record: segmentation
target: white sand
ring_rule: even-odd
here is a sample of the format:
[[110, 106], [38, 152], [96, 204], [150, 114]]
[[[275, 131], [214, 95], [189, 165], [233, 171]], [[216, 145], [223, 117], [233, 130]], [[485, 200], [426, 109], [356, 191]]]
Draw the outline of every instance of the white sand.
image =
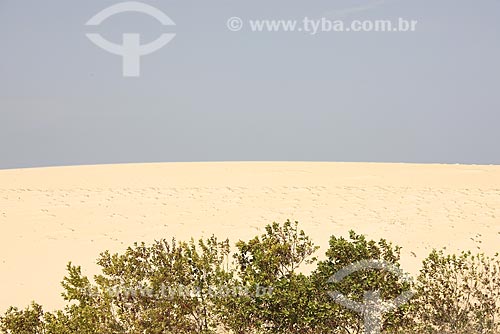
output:
[[500, 250], [500, 166], [428, 165], [349, 163], [169, 163], [67, 167], [0, 171], [0, 312], [12, 305], [24, 307], [33, 299], [50, 309], [63, 306], [60, 282], [65, 273], [65, 265], [69, 261], [82, 265], [86, 274], [97, 274], [96, 258], [102, 250], [120, 251], [135, 241], [149, 241], [175, 236], [180, 239], [215, 234], [222, 238], [247, 239], [261, 232], [265, 224], [275, 221], [298, 220], [304, 229], [320, 247], [321, 255], [326, 250], [328, 237], [332, 234], [345, 236], [350, 228], [374, 238], [384, 237], [404, 247], [402, 257], [404, 268], [413, 274], [417, 272], [421, 261], [433, 247], [446, 247], [450, 251], [462, 249], [492, 253]]

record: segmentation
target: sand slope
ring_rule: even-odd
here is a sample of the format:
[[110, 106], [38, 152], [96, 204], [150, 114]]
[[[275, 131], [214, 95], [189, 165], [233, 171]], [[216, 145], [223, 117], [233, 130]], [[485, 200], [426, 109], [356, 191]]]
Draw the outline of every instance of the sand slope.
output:
[[500, 166], [426, 165], [351, 163], [181, 163], [114, 165], [48, 168], [0, 171], [0, 312], [10, 305], [24, 306], [34, 299], [51, 309], [63, 305], [59, 283], [65, 273], [65, 265], [70, 260], [83, 266], [85, 274], [97, 274], [96, 259], [101, 250], [119, 251], [136, 241], [148, 241], [175, 236], [180, 239], [215, 234], [223, 238], [247, 239], [262, 231], [264, 225], [273, 221], [298, 220], [324, 253], [330, 234], [346, 235], [350, 228], [374, 238], [384, 237], [404, 247], [402, 263], [408, 271], [415, 274], [421, 261], [433, 247], [445, 247], [449, 250], [468, 249], [493, 253], [500, 249]]

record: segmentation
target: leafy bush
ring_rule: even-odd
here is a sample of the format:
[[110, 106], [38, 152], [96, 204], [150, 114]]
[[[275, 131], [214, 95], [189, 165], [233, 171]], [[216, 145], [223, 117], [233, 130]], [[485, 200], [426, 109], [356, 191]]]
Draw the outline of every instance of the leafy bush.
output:
[[[377, 260], [392, 266], [399, 268], [400, 252], [401, 247], [395, 246], [383, 239], [377, 242], [373, 240], [367, 240], [364, 235], [359, 235], [350, 230], [349, 240], [332, 236], [329, 242], [329, 248], [326, 253], [326, 260], [319, 262], [317, 269], [312, 275], [318, 294], [320, 312], [316, 315], [317, 326], [325, 332], [338, 333], [360, 333], [364, 331], [364, 321], [363, 316], [354, 311], [336, 303], [325, 291], [338, 291], [349, 299], [362, 303], [366, 291], [374, 290], [379, 291], [382, 300], [392, 300], [412, 287], [393, 273], [386, 270], [365, 269], [353, 273], [344, 278], [341, 282], [329, 282], [330, 278], [340, 270], [356, 262], [363, 260]], [[402, 326], [401, 320], [406, 309], [404, 306], [386, 314], [383, 324], [383, 329], [387, 331], [394, 331]]]
[[423, 266], [418, 277], [416, 287], [417, 292], [412, 301], [413, 328], [416, 328], [425, 333], [500, 333], [500, 256], [488, 257], [483, 254], [473, 255], [469, 252], [464, 252], [459, 255], [446, 255], [441, 251], [434, 250], [423, 262]]
[[225, 327], [235, 333], [307, 333], [311, 316], [309, 302], [315, 293], [310, 282], [310, 278], [297, 272], [303, 263], [311, 263], [316, 260], [312, 255], [318, 249], [304, 232], [298, 229], [298, 222], [293, 223], [288, 220], [282, 225], [276, 223], [266, 226], [265, 233], [252, 239], [248, 242], [240, 241], [236, 244], [237, 251], [234, 255], [236, 262], [236, 275], [237, 279], [234, 283], [242, 289], [252, 292], [251, 294], [232, 296], [223, 300], [221, 312]]
[[[223, 285], [229, 277], [224, 267], [229, 253], [229, 241], [219, 242], [214, 236], [211, 239], [178, 243], [174, 240], [170, 243], [165, 240], [158, 241], [150, 247], [141, 244], [127, 250], [123, 255], [103, 253], [97, 263], [102, 267], [103, 275], [97, 276], [96, 281], [100, 291], [99, 295], [110, 301], [114, 316], [122, 331], [128, 333], [211, 333], [219, 326], [214, 314], [215, 305], [212, 296], [214, 287]], [[109, 291], [115, 291], [110, 296]]]
[[2, 333], [15, 334], [41, 334], [45, 333], [44, 329], [45, 325], [43, 321], [43, 311], [41, 306], [33, 302], [29, 307], [24, 310], [20, 310], [14, 307], [9, 308], [5, 314], [0, 320], [0, 329]]

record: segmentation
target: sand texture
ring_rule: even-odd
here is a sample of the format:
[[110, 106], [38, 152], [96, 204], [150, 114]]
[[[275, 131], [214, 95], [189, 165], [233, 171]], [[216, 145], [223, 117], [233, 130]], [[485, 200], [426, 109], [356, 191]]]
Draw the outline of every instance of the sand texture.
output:
[[351, 228], [372, 238], [383, 237], [403, 246], [402, 261], [405, 270], [415, 274], [422, 260], [432, 249], [446, 247], [448, 251], [467, 250], [494, 253], [500, 250], [500, 166], [384, 164], [362, 163], [178, 163], [113, 165], [7, 170], [0, 172], [0, 309], [2, 313], [10, 305], [24, 307], [33, 299], [50, 310], [63, 305], [60, 284], [68, 261], [82, 265], [85, 274], [92, 275], [99, 271], [94, 261], [102, 250], [121, 251], [134, 242], [175, 237], [183, 239], [214, 234], [222, 238], [228, 237], [234, 242], [261, 233], [265, 224], [275, 221], [298, 220], [304, 229], [321, 248], [320, 255], [325, 252], [330, 234], [346, 235]]

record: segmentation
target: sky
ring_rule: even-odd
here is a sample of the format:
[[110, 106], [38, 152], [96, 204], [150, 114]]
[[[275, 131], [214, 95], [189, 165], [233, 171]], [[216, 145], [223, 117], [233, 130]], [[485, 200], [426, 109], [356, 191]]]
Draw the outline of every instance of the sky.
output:
[[[85, 23], [100, 11], [121, 1], [115, 0], [0, 0], [0, 169], [68, 165], [151, 162], [204, 161], [335, 161], [500, 164], [500, 0], [331, 0], [327, 1], [261, 0], [175, 0], [140, 1], [158, 9], [175, 22], [175, 26], [166, 26], [144, 13], [121, 13], [108, 18], [98, 26], [89, 26]], [[415, 32], [322, 32], [315, 35], [305, 32], [254, 32], [248, 20], [297, 20], [301, 22], [305, 17], [312, 19], [345, 20], [418, 20]], [[138, 33], [143, 43], [154, 41], [163, 33], [176, 33], [175, 38], [161, 49], [140, 59], [140, 77], [123, 77], [121, 56], [111, 54], [95, 45], [86, 37], [86, 33], [98, 33], [111, 42], [121, 44], [124, 33]], [[226, 23], [230, 17], [240, 17], [244, 25], [241, 31], [230, 31]]]

